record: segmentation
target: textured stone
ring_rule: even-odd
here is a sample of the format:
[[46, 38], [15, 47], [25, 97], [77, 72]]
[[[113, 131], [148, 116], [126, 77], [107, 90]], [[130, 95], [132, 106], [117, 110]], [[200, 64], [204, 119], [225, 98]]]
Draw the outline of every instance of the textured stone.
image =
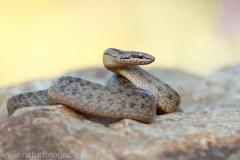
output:
[[176, 81], [176, 83], [172, 82], [168, 84], [178, 91], [181, 96], [182, 101], [180, 106], [183, 111], [200, 111], [214, 109], [225, 108], [229, 108], [240, 107], [240, 65], [234, 65], [232, 66], [226, 67], [217, 71], [210, 75], [204, 78], [200, 79], [190, 79], [182, 82]]
[[[51, 84], [51, 80], [35, 82], [31, 82], [15, 87], [0, 89], [0, 110], [3, 118], [0, 118], [0, 153], [13, 152], [25, 153], [29, 152], [40, 153], [44, 151], [47, 153], [78, 153], [83, 156], [75, 159], [153, 159], [200, 159], [233, 160], [240, 159], [240, 65], [233, 65], [219, 70], [206, 77], [201, 77], [180, 71], [155, 69], [149, 72], [162, 80], [178, 91], [181, 97], [181, 112], [157, 116], [154, 123], [146, 124], [127, 119], [122, 120], [114, 119], [102, 119], [83, 115], [65, 106], [60, 105], [56, 106], [47, 106], [23, 108], [16, 111], [10, 117], [6, 118], [6, 112], [3, 114], [6, 108], [5, 102], [10, 95], [22, 92], [45, 89]], [[78, 76], [99, 83], [103, 84], [111, 73], [102, 69], [70, 72], [66, 75]], [[63, 158], [64, 159], [74, 159], [73, 157]], [[34, 159], [44, 159], [43, 157], [39, 157]], [[96, 72], [100, 73], [94, 78]], [[21, 159], [27, 159], [22, 156]]]
[[94, 82], [99, 83], [103, 85], [106, 83], [107, 78], [109, 78], [112, 73], [113, 72], [111, 72], [104, 68], [90, 68], [92, 69], [79, 70], [68, 72], [64, 75], [71, 76], [80, 77], [86, 80], [89, 80]]
[[2, 119], [0, 125], [0, 144], [1, 152], [12, 152], [26, 153], [30, 152], [39, 153], [45, 152], [64, 153], [75, 153], [84, 154], [89, 159], [116, 159], [202, 159], [228, 159], [240, 157], [240, 109], [233, 108], [210, 111], [186, 113], [176, 113], [165, 115], [157, 116], [156, 121], [150, 125], [127, 119], [112, 123], [107, 123], [103, 124], [90, 121], [86, 119], [80, 114], [64, 106], [58, 106], [30, 107], [17, 110], [10, 118]]

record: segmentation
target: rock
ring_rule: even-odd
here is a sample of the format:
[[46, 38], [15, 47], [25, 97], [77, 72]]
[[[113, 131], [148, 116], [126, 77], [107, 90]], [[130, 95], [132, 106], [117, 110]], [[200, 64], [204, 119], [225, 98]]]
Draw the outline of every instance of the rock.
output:
[[[0, 144], [1, 152], [6, 153], [48, 153], [69, 153], [67, 154], [75, 153], [82, 157], [62, 158], [65, 159], [100, 159], [129, 159], [221, 159], [235, 159], [240, 157], [239, 147], [240, 149], [240, 109], [233, 108], [210, 111], [186, 113], [176, 113], [157, 116], [155, 123], [150, 124], [146, 124], [127, 119], [106, 125], [87, 120], [79, 113], [72, 110], [64, 106], [61, 105], [57, 106], [48, 106], [23, 108], [16, 111], [11, 117], [1, 120], [0, 127]], [[44, 159], [42, 156], [34, 159]]]
[[160, 69], [154, 68], [156, 69], [152, 69], [148, 71], [150, 73], [156, 77], [160, 79], [164, 82], [168, 82], [169, 84], [178, 82], [182, 82], [181, 83], [185, 81], [190, 80], [198, 81], [203, 79], [203, 77], [197, 76], [180, 70], [166, 69]]
[[[50, 85], [52, 80], [48, 80], [26, 83], [19, 86], [2, 89], [0, 91], [0, 110], [2, 118], [0, 118], [0, 147], [1, 153], [45, 153], [49, 155], [52, 151], [52, 156], [64, 155], [60, 153], [66, 153], [71, 154], [71, 157], [63, 157], [61, 159], [170, 159], [227, 159], [231, 160], [240, 159], [240, 80], [240, 64], [223, 68], [206, 77], [196, 76], [182, 71], [157, 69], [148, 71], [168, 84], [180, 94], [181, 98], [181, 103], [180, 107], [182, 112], [156, 116], [155, 122], [151, 124], [146, 124], [127, 119], [122, 120], [114, 119], [102, 119], [83, 115], [65, 106], [60, 105], [22, 108], [14, 112], [11, 116], [7, 118], [6, 105], [7, 98], [13, 94], [30, 91], [46, 89]], [[90, 69], [83, 71], [76, 71], [67, 73], [67, 75], [77, 76], [92, 81], [104, 84], [111, 73], [102, 69]], [[78, 154], [82, 157], [72, 157], [74, 153]], [[34, 158], [37, 159], [45, 159], [42, 157]]]
[[180, 107], [185, 111], [200, 111], [213, 109], [226, 108], [240, 107], [240, 64], [239, 65], [235, 65], [223, 68], [208, 76], [202, 79], [189, 79], [184, 82], [170, 83], [169, 85], [178, 91], [181, 96], [182, 101]]
[[102, 84], [102, 85], [106, 85], [105, 84], [107, 80], [110, 76], [113, 73], [104, 68], [90, 68], [92, 69], [78, 70], [69, 72], [64, 75], [79, 77], [83, 78], [83, 79], [91, 81]]

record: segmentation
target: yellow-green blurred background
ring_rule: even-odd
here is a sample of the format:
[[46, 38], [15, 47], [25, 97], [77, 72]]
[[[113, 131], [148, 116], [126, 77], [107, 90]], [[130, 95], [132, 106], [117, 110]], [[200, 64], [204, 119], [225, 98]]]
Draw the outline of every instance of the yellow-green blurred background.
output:
[[90, 67], [102, 66], [102, 54], [105, 49], [109, 47], [113, 47], [128, 50], [137, 50], [147, 52], [155, 56], [157, 60], [148, 67], [161, 67], [182, 69], [200, 75], [206, 75], [221, 67], [238, 62], [240, 58], [240, 0], [234, 0], [133, 0], [44, 0], [0, 0], [0, 87], [4, 87], [21, 83], [25, 81], [56, 76], [73, 69], [82, 69]]

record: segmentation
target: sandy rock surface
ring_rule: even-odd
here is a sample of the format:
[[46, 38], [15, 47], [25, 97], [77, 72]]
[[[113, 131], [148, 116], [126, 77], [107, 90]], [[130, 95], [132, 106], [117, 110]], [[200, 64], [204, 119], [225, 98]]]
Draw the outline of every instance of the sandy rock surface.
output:
[[[28, 155], [33, 159], [46, 159], [46, 156], [51, 156], [47, 159], [56, 159], [62, 156], [62, 159], [151, 159], [223, 159], [227, 159], [231, 160], [240, 159], [240, 65], [234, 65], [219, 70], [212, 74], [206, 77], [201, 77], [180, 71], [174, 70], [169, 70], [155, 69], [148, 71], [168, 84], [180, 94], [182, 100], [180, 107], [182, 111], [170, 114], [157, 116], [154, 123], [150, 124], [146, 124], [132, 120], [126, 119], [122, 120], [93, 118], [82, 114], [62, 105], [54, 106], [30, 107], [17, 110], [9, 117], [7, 116], [6, 103], [9, 96], [23, 92], [46, 89], [50, 86], [52, 80], [44, 80], [26, 83], [15, 87], [5, 88], [0, 90], [0, 128], [0, 153], [21, 153], [23, 157], [20, 159], [28, 159], [23, 153], [30, 153], [41, 154], [41, 156]], [[74, 71], [67, 74], [103, 84], [111, 73], [103, 69], [100, 68], [81, 71]], [[0, 159], [12, 159], [8, 158], [0, 157]]]

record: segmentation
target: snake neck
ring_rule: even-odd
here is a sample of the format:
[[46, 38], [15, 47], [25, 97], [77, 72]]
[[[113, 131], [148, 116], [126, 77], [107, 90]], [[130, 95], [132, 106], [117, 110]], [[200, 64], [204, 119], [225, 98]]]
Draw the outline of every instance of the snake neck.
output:
[[151, 75], [140, 67], [138, 66], [124, 66], [126, 67], [112, 68], [111, 67], [111, 71], [115, 72], [115, 73], [124, 77], [127, 79], [137, 87], [140, 88], [144, 89], [148, 89], [149, 83], [153, 82], [153, 84], [156, 80], [156, 78], [155, 77]]

